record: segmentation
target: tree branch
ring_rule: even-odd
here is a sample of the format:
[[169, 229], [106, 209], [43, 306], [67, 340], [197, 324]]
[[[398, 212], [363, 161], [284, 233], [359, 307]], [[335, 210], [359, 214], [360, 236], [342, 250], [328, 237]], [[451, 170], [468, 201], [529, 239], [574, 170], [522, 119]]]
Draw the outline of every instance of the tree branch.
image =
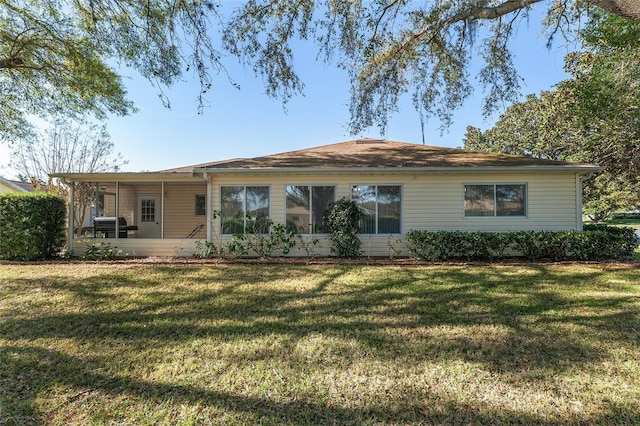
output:
[[631, 18], [636, 20], [640, 20], [640, 2], [637, 0], [585, 0], [588, 2], [617, 15]]
[[496, 19], [544, 0], [508, 0], [503, 3], [494, 7], [471, 7], [442, 20], [438, 25], [426, 27], [415, 33], [407, 40], [399, 45], [395, 50], [391, 56], [393, 57], [405, 49], [405, 47], [416, 43], [422, 41], [424, 37], [428, 35], [427, 43], [431, 43], [440, 32], [451, 25], [458, 22], [479, 19]]

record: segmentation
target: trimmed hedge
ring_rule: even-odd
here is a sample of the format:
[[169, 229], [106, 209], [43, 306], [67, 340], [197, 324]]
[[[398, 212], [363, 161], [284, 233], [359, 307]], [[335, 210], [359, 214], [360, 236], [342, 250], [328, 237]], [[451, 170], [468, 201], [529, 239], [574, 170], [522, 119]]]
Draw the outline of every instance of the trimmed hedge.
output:
[[583, 231], [561, 231], [557, 232], [545, 231], [522, 231], [502, 233], [487, 232], [439, 231], [411, 231], [406, 235], [409, 251], [414, 258], [421, 260], [442, 261], [458, 259], [471, 260], [496, 260], [508, 257], [505, 252], [515, 252], [531, 261], [547, 259], [556, 261], [573, 260], [622, 260], [631, 258], [639, 244], [635, 229], [627, 227], [614, 227], [603, 225], [586, 225]]
[[64, 247], [65, 241], [66, 203], [62, 198], [45, 192], [33, 192], [29, 193], [8, 193], [0, 194], [0, 259], [19, 260], [35, 260], [52, 258]]
[[623, 212], [619, 213], [614, 213], [611, 215], [611, 219], [616, 220], [639, 220], [640, 218], [640, 212]]

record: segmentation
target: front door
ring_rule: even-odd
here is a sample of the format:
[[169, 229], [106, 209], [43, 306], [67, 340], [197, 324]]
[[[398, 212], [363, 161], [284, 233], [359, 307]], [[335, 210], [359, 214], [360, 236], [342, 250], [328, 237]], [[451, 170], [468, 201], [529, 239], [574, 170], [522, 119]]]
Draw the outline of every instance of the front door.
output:
[[137, 238], [161, 238], [161, 208], [159, 200], [159, 196], [150, 195], [148, 196], [139, 196], [137, 203], [138, 227]]

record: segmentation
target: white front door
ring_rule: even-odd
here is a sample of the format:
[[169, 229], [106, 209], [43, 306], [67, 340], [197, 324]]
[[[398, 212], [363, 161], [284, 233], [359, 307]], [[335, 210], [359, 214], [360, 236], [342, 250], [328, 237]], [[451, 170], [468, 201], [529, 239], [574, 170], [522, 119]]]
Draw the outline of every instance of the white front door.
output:
[[148, 196], [139, 196], [137, 201], [138, 227], [137, 238], [161, 238], [161, 207], [159, 197], [160, 196], [150, 195]]

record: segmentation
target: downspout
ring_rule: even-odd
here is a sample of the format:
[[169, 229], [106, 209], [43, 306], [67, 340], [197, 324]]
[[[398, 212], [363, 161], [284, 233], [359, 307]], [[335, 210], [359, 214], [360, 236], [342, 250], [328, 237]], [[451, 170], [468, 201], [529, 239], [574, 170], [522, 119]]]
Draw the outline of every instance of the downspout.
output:
[[578, 206], [576, 214], [577, 216], [576, 228], [579, 232], [583, 230], [583, 219], [582, 221], [583, 214], [582, 209], [583, 211], [583, 183], [589, 179], [593, 177], [593, 172], [585, 175], [576, 174], [576, 182], [578, 189], [578, 195], [577, 206]]

